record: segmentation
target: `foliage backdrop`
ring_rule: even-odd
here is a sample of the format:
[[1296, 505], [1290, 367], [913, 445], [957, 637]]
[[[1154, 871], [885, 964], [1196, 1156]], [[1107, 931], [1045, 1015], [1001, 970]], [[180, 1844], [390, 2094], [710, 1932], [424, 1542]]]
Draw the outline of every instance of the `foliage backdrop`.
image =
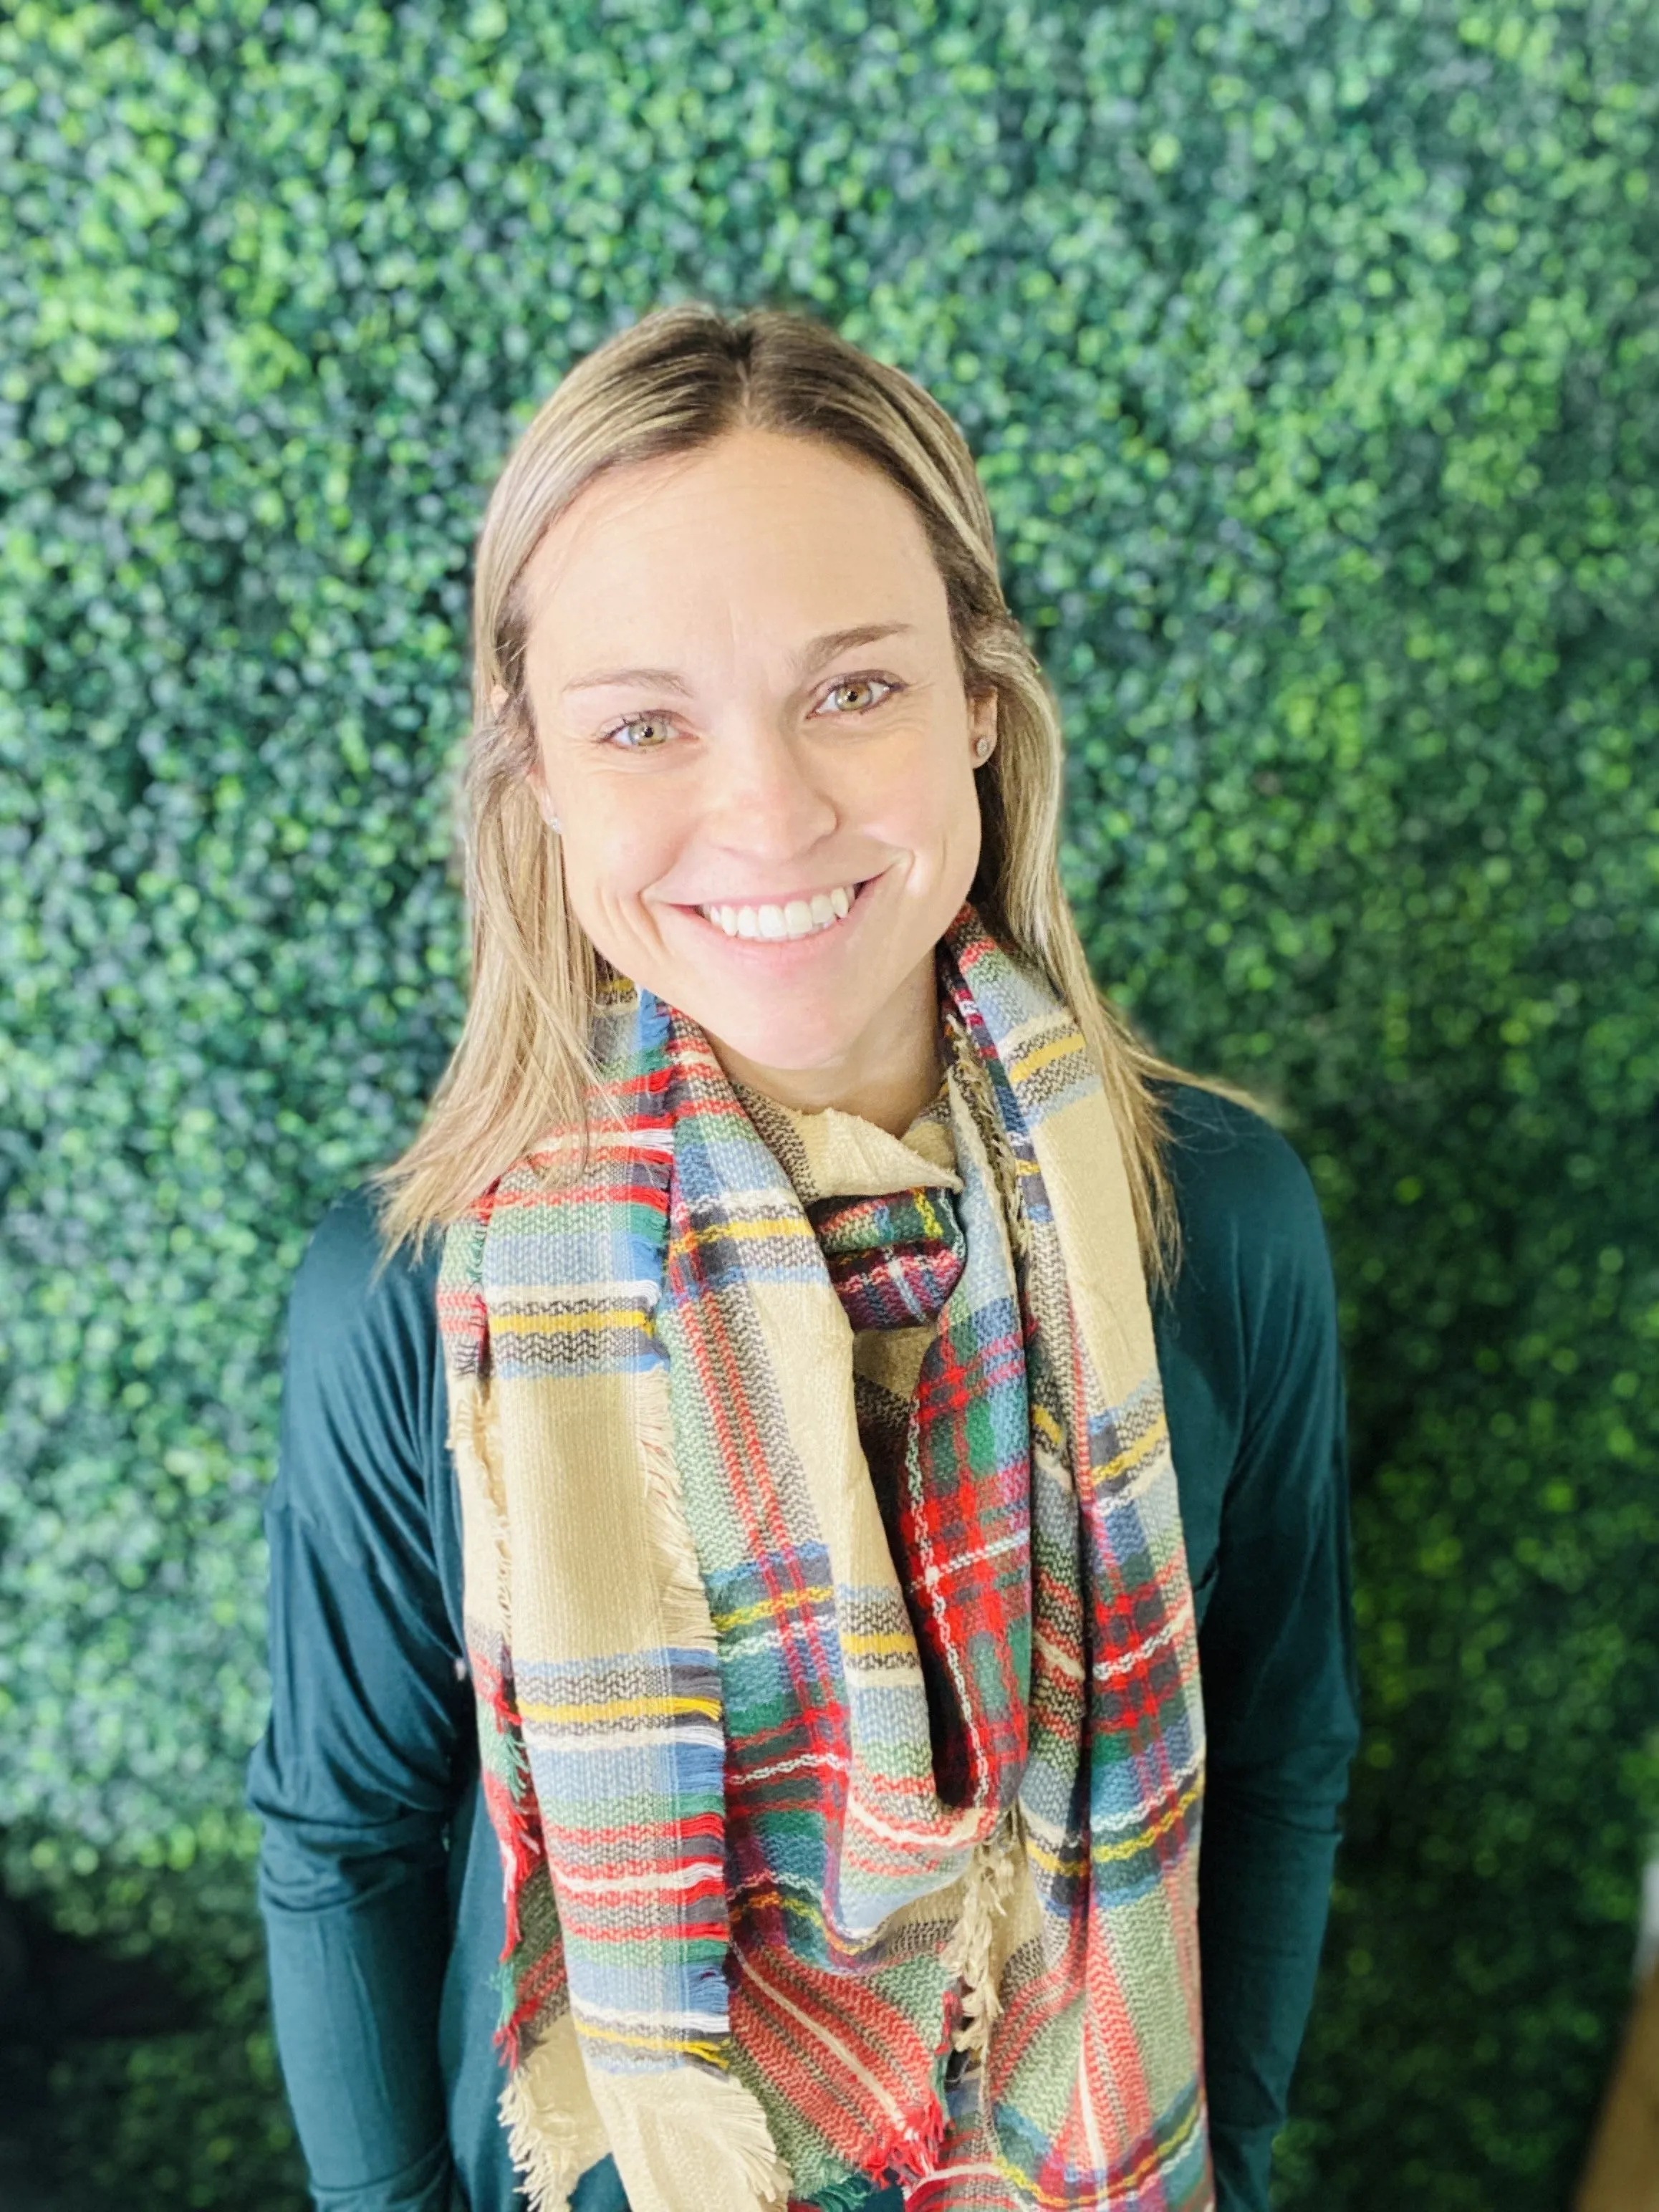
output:
[[0, 963], [9, 995], [0, 1146], [9, 1351], [0, 1483], [0, 1806], [7, 1877], [65, 1926], [167, 1960], [214, 2023], [196, 2034], [76, 2045], [53, 2076], [89, 2202], [296, 2212], [303, 2186], [265, 2025], [240, 1768], [264, 1717], [263, 1493], [272, 1471], [283, 1298], [325, 1200], [407, 1139], [462, 1015], [464, 928], [446, 858], [445, 763], [463, 726], [468, 552], [485, 489], [515, 430], [573, 357], [665, 298], [805, 304], [927, 382], [965, 426], [998, 516], [1008, 587], [1065, 701], [1073, 756], [1066, 865], [1099, 971], [1164, 1050], [1282, 1100], [1331, 1227], [1348, 1351], [1367, 1724], [1319, 1994], [1276, 2186], [1285, 2207], [1538, 2212], [1564, 2203], [1626, 1997], [1638, 1871], [1659, 1793], [1656, 933], [1659, 373], [1654, 167], [1659, 21], [1648, 0], [672, 0], [17, 5], [0, 25], [3, 544]]

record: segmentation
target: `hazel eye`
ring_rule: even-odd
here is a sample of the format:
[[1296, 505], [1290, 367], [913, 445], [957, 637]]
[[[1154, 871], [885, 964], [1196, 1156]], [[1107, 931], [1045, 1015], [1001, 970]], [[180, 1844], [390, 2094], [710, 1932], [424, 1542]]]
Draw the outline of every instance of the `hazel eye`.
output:
[[[878, 690], [884, 697], [901, 688], [893, 680], [874, 676], [859, 676], [838, 680], [830, 686], [826, 695], [826, 700], [832, 699], [838, 694], [851, 691]], [[855, 702], [853, 707], [844, 711], [857, 712], [870, 705], [883, 703], [880, 698], [872, 701]]]
[[[641, 751], [659, 749], [661, 744], [667, 742], [666, 718], [658, 713], [646, 713], [629, 717], [602, 732], [602, 742], [616, 743], [620, 750]], [[641, 742], [627, 742], [629, 732], [643, 729], [648, 732], [653, 728], [662, 732], [660, 736]]]

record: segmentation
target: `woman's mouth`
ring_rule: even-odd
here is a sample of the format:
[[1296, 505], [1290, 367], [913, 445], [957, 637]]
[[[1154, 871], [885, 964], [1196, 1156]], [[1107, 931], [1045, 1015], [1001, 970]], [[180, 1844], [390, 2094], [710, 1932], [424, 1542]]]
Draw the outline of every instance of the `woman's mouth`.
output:
[[852, 909], [863, 889], [872, 878], [848, 882], [808, 896], [776, 902], [760, 901], [704, 903], [691, 908], [727, 937], [777, 943], [814, 936], [837, 927]]

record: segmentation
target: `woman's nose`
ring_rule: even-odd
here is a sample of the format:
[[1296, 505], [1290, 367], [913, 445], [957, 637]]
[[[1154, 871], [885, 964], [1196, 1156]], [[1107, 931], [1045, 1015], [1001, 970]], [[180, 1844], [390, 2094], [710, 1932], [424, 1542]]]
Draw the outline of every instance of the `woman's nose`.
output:
[[726, 744], [717, 749], [710, 764], [712, 786], [703, 825], [708, 835], [730, 851], [781, 859], [799, 853], [822, 840], [836, 825], [837, 808], [832, 794], [823, 788], [805, 750], [775, 726], [752, 723], [732, 732]]

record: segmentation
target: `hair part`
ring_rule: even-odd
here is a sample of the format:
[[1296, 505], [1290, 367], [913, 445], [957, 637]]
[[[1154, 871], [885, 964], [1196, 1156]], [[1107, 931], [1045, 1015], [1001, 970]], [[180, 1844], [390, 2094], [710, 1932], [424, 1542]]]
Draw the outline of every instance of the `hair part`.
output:
[[1170, 1286], [1180, 1261], [1180, 1231], [1164, 1154], [1170, 1132], [1152, 1087], [1158, 1080], [1190, 1083], [1264, 1110], [1240, 1087], [1182, 1070], [1153, 1053], [1097, 986], [1063, 889], [1057, 860], [1065, 755], [1059, 703], [1001, 589], [992, 517], [968, 446], [951, 416], [918, 384], [802, 312], [764, 306], [731, 318], [696, 299], [663, 307], [617, 333], [573, 366], [531, 421], [494, 485], [477, 538], [472, 599], [472, 725], [460, 763], [454, 830], [471, 921], [471, 982], [464, 1027], [418, 1133], [403, 1154], [367, 1177], [380, 1195], [381, 1267], [401, 1244], [446, 1229], [508, 1167], [553, 1128], [585, 1129], [592, 1067], [589, 1032], [595, 999], [614, 973], [570, 909], [558, 849], [528, 781], [538, 745], [526, 686], [528, 563], [550, 526], [601, 473], [697, 449], [743, 428], [822, 440], [879, 471], [911, 501], [944, 581], [957, 665], [969, 697], [996, 693], [998, 744], [975, 775], [981, 814], [981, 854], [969, 896], [993, 934], [1043, 975], [1070, 1006], [1088, 1043], [1121, 1136], [1148, 1288]]

